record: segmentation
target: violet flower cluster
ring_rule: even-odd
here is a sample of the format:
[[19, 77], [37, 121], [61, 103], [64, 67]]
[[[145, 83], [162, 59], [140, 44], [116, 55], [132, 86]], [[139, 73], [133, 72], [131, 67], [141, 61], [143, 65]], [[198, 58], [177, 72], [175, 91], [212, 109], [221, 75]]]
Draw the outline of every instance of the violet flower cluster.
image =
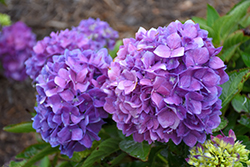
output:
[[102, 118], [106, 118], [108, 115], [103, 108], [105, 101], [106, 94], [100, 88], [108, 77], [107, 72], [108, 67], [113, 59], [108, 54], [107, 49], [103, 48], [97, 52], [92, 50], [87, 50], [81, 51], [77, 49], [70, 51], [66, 49], [63, 55], [53, 56], [51, 61], [46, 64], [39, 75], [36, 79], [36, 88], [38, 93], [37, 98], [37, 107], [35, 107], [37, 114], [33, 119], [33, 127], [42, 137], [45, 141], [50, 143], [52, 147], [60, 146], [61, 153], [72, 157], [74, 151], [81, 151], [91, 147], [93, 140], [99, 140], [98, 134], [104, 122]]
[[116, 41], [116, 40], [119, 36], [117, 31], [115, 31], [111, 28], [107, 22], [103, 21], [101, 21], [98, 17], [96, 20], [92, 18], [90, 18], [86, 20], [82, 20], [78, 26], [77, 27], [73, 27], [72, 29], [84, 34], [91, 40], [91, 44], [90, 45], [91, 49], [99, 49], [104, 47], [105, 46], [109, 49], [113, 49], [115, 45]]
[[30, 28], [24, 23], [20, 21], [15, 23], [10, 26], [3, 27], [2, 32], [0, 32], [0, 58], [2, 65], [4, 69], [4, 73], [6, 77], [15, 80], [20, 81], [25, 80], [27, 76], [25, 67], [24, 62], [30, 57], [31, 57], [33, 51], [32, 50], [33, 47], [36, 43], [36, 37], [34, 33], [32, 33], [31, 28]]
[[60, 55], [64, 53], [65, 49], [71, 50], [76, 49], [85, 50], [87, 49], [98, 50], [106, 46], [111, 49], [115, 46], [115, 41], [118, 37], [118, 32], [114, 30], [105, 22], [98, 20], [90, 19], [87, 20], [82, 20], [78, 27], [73, 27], [72, 30], [66, 29], [59, 32], [51, 32], [50, 37], [46, 37], [42, 40], [37, 42], [37, 43], [34, 47], [35, 54], [25, 62], [26, 66], [26, 71], [30, 78], [34, 80], [39, 74], [39, 73], [45, 64], [52, 61], [52, 55]]
[[206, 134], [211, 134], [213, 129], [217, 127], [220, 123], [220, 117], [221, 101], [218, 97], [220, 96], [222, 88], [218, 86], [228, 80], [228, 76], [224, 71], [226, 67], [221, 59], [216, 56], [221, 50], [221, 48], [215, 48], [212, 43], [212, 39], [208, 38], [208, 32], [204, 30], [200, 29], [199, 25], [188, 19], [184, 24], [178, 21], [173, 22], [166, 27], [152, 28], [147, 31], [141, 27], [134, 38], [124, 39], [123, 44], [118, 51], [116, 59], [111, 64], [110, 70], [108, 72], [109, 80], [106, 84], [106, 88], [105, 92], [108, 93], [104, 107], [105, 110], [112, 115], [113, 120], [117, 123], [117, 127], [127, 136], [133, 134], [134, 141], [141, 142], [145, 140], [151, 143], [155, 141], [167, 142], [171, 139], [177, 146], [182, 140], [189, 146], [193, 146], [198, 142], [203, 143], [206, 138]]

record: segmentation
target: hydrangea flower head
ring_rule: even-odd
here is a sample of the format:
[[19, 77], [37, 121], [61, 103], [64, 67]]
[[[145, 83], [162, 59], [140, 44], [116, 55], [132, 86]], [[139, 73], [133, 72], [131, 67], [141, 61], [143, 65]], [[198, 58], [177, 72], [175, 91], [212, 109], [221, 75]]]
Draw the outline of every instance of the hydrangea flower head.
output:
[[243, 167], [243, 163], [247, 163], [245, 164], [250, 165], [250, 160], [248, 160], [248, 155], [250, 152], [249, 150], [245, 149], [245, 145], [241, 144], [241, 142], [237, 141], [236, 142], [236, 137], [233, 131], [231, 129], [229, 132], [229, 136], [227, 136], [217, 135], [216, 137], [212, 136], [211, 135], [211, 140], [208, 140], [203, 144], [198, 143], [196, 147], [191, 148], [189, 157], [185, 160], [191, 165], [199, 167], [216, 166], [239, 167]]
[[30, 28], [23, 23], [23, 22], [20, 21], [8, 26], [3, 27], [2, 32], [0, 32], [0, 58], [4, 69], [4, 73], [6, 77], [14, 80], [21, 81], [27, 78], [24, 62], [30, 57], [31, 57], [33, 51], [32, 50], [33, 47], [36, 43], [35, 34], [33, 34]]
[[221, 48], [214, 48], [206, 30], [200, 29], [199, 25], [189, 20], [183, 24], [178, 21], [173, 22], [167, 27], [152, 28], [148, 31], [141, 27], [134, 38], [124, 39], [115, 59], [108, 72], [109, 78], [105, 90], [108, 94], [104, 108], [108, 113], [112, 114], [113, 120], [117, 122], [117, 126], [124, 134], [128, 136], [132, 134], [135, 141], [140, 142], [145, 140], [151, 143], [155, 141], [166, 142], [171, 138], [176, 145], [183, 141], [189, 146], [193, 146], [198, 142], [203, 143], [206, 138], [206, 134], [212, 133], [212, 129], [216, 128], [220, 123], [220, 118], [221, 100], [218, 98], [221, 93], [221, 89], [218, 85], [228, 81], [228, 76], [225, 72], [225, 66], [222, 60], [216, 56], [220, 52]]
[[79, 48], [71, 51], [66, 50], [63, 55], [55, 56], [52, 57], [52, 61], [46, 64], [37, 78], [37, 82], [36, 86], [38, 94], [37, 97], [37, 102], [38, 106], [36, 108], [37, 115], [33, 119], [33, 127], [37, 132], [41, 133], [43, 139], [54, 147], [59, 145], [62, 154], [65, 154], [71, 157], [74, 151], [81, 151], [91, 147], [93, 140], [99, 140], [98, 134], [104, 122], [102, 118], [105, 118], [109, 115], [104, 111], [103, 107], [105, 100], [106, 94], [100, 89], [107, 77], [107, 70], [112, 59], [108, 54], [107, 49], [102, 49], [97, 52], [92, 50], [79, 51]]
[[118, 32], [112, 29], [107, 22], [103, 21], [101, 21], [98, 17], [96, 20], [92, 18], [90, 18], [86, 20], [82, 20], [78, 26], [77, 27], [73, 27], [73, 30], [76, 30], [80, 32], [80, 33], [84, 33], [90, 40], [91, 38], [91, 48], [97, 48], [99, 49], [105, 46], [109, 49], [113, 49], [115, 45], [116, 39], [119, 37]]
[[42, 68], [47, 62], [52, 62], [52, 55], [60, 55], [64, 53], [65, 49], [71, 50], [76, 49], [85, 50], [87, 49], [98, 50], [106, 46], [112, 48], [115, 44], [115, 39], [118, 38], [118, 33], [111, 28], [108, 23], [98, 20], [91, 19], [87, 20], [83, 20], [78, 27], [72, 28], [72, 30], [66, 29], [59, 32], [51, 32], [50, 37], [46, 37], [42, 40], [37, 42], [38, 43], [34, 46], [34, 50], [35, 54], [31, 58], [26, 61], [26, 70], [31, 79], [35, 80]]

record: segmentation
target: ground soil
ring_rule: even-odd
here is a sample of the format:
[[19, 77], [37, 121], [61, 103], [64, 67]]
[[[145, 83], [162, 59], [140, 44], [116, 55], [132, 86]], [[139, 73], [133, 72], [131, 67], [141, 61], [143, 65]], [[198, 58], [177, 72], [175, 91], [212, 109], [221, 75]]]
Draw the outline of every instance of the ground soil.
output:
[[[189, 19], [193, 16], [205, 17], [207, 3], [215, 7], [219, 14], [223, 15], [228, 12], [230, 8], [240, 0], [153, 0], [20, 0], [6, 0], [7, 6], [0, 4], [0, 13], [5, 13], [10, 15], [13, 22], [21, 20], [31, 27], [34, 33], [37, 34], [37, 39], [40, 40], [49, 35], [51, 31], [57, 31], [63, 29], [69, 28], [72, 26], [77, 26], [82, 19], [86, 19], [90, 17], [97, 18], [108, 22], [113, 28], [119, 32], [121, 39], [127, 37], [134, 37], [134, 35], [140, 26], [147, 28], [155, 27], [167, 25], [172, 21], [179, 20], [183, 21]], [[28, 79], [24, 82], [19, 82], [9, 81], [1, 75], [0, 78], [0, 137], [0, 165], [7, 163], [18, 153], [22, 151], [26, 147], [31, 144], [36, 142], [34, 134], [14, 134], [3, 131], [2, 128], [7, 125], [31, 120], [30, 112], [33, 111], [35, 100], [35, 89], [32, 85], [30, 80]]]

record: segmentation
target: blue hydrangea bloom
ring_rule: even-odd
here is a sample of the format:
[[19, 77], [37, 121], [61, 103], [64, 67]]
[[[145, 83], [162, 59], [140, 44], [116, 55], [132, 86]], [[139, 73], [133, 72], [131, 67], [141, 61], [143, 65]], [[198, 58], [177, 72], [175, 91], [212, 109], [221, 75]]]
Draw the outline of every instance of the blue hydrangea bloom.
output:
[[120, 48], [115, 59], [111, 64], [110, 70], [108, 71], [109, 79], [105, 84], [106, 85], [105, 92], [109, 93], [103, 108], [112, 115], [113, 120], [117, 123], [117, 127], [127, 136], [133, 134], [134, 141], [141, 142], [145, 140], [151, 143], [155, 141], [167, 142], [171, 139], [176, 145], [183, 141], [189, 146], [193, 146], [198, 142], [203, 143], [206, 138], [206, 134], [212, 133], [212, 129], [216, 128], [220, 123], [220, 117], [221, 101], [219, 98], [222, 88], [218, 86], [228, 80], [228, 76], [224, 71], [226, 67], [221, 59], [216, 56], [222, 48], [215, 48], [212, 43], [212, 39], [208, 37], [208, 32], [204, 30], [200, 29], [199, 25], [188, 19], [184, 24], [178, 21], [172, 22], [166, 27], [152, 28], [148, 31], [141, 27], [136, 34], [135, 38], [128, 38], [123, 40], [123, 44]]
[[72, 157], [74, 151], [81, 151], [91, 147], [93, 140], [100, 140], [98, 134], [101, 128], [104, 123], [103, 118], [105, 118], [109, 115], [104, 111], [103, 106], [105, 102], [106, 93], [103, 92], [101, 88], [107, 77], [107, 69], [112, 60], [112, 59], [108, 54], [107, 49], [102, 49], [97, 52], [92, 50], [81, 51], [78, 49], [70, 51], [66, 49], [63, 55], [53, 56], [51, 61], [46, 63], [41, 72], [36, 79], [36, 88], [38, 93], [37, 98], [38, 107], [35, 107], [37, 114], [33, 119], [33, 128], [39, 133], [41, 133], [42, 137], [45, 141], [50, 143], [52, 147], [60, 146], [61, 153]]

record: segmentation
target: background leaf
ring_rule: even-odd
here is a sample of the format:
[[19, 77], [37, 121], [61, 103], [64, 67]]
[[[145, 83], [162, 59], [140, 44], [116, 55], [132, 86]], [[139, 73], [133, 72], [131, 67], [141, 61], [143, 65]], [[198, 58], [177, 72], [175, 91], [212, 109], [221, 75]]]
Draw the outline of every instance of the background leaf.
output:
[[113, 50], [109, 52], [110, 56], [114, 59], [117, 55], [118, 49], [119, 51], [119, 47], [123, 44], [122, 40], [118, 40], [115, 45]]
[[237, 30], [239, 31], [236, 31], [228, 36], [225, 40], [223, 45], [223, 49], [229, 48], [237, 44], [240, 44], [248, 40], [249, 38], [250, 40], [250, 37], [249, 36], [245, 36], [243, 31], [241, 30]]
[[92, 167], [95, 162], [102, 159], [119, 150], [119, 145], [120, 139], [118, 138], [109, 138], [101, 143], [90, 155], [84, 162], [82, 166], [83, 167]]
[[224, 111], [226, 106], [230, 103], [233, 98], [237, 93], [241, 91], [242, 88], [245, 81], [249, 78], [250, 74], [250, 69], [248, 68], [240, 70], [236, 70], [234, 71], [229, 73], [229, 81], [221, 85], [220, 85], [223, 89], [220, 98], [222, 101], [222, 109], [220, 110]]
[[207, 5], [207, 25], [211, 27], [212, 27], [213, 23], [214, 25], [215, 20], [216, 20], [220, 17], [218, 13], [213, 7], [208, 4]]
[[19, 133], [25, 133], [34, 132], [37, 130], [33, 129], [32, 124], [32, 122], [25, 122], [23, 123], [9, 125], [3, 128], [3, 130], [8, 131], [6, 132]]
[[23, 161], [14, 164], [16, 165], [20, 165], [20, 167], [30, 167], [36, 162], [40, 160], [46, 156], [54, 153], [59, 151], [58, 147], [52, 148], [48, 143], [46, 147], [43, 146], [47, 143], [44, 144], [44, 143], [40, 145], [32, 145], [25, 150], [24, 151], [21, 155], [19, 153], [19, 155], [15, 157], [18, 158], [24, 157], [28, 158]]
[[248, 128], [250, 128], [250, 119], [247, 115], [243, 115], [242, 117], [241, 115], [241, 118], [238, 122], [243, 125], [247, 127]]
[[235, 111], [239, 112], [244, 111], [250, 113], [250, 99], [244, 95], [237, 94], [233, 99], [232, 102], [232, 106], [234, 107]]
[[247, 67], [250, 67], [250, 53], [246, 52], [241, 52], [243, 51], [240, 52], [242, 59]]
[[121, 149], [122, 150], [127, 153], [129, 154], [129, 155], [142, 160], [143, 161], [147, 161], [149, 153], [150, 153], [151, 146], [146, 142], [145, 141], [140, 143], [138, 142], [133, 141], [135, 140], [130, 140], [124, 139], [126, 140], [121, 141], [119, 145]]

